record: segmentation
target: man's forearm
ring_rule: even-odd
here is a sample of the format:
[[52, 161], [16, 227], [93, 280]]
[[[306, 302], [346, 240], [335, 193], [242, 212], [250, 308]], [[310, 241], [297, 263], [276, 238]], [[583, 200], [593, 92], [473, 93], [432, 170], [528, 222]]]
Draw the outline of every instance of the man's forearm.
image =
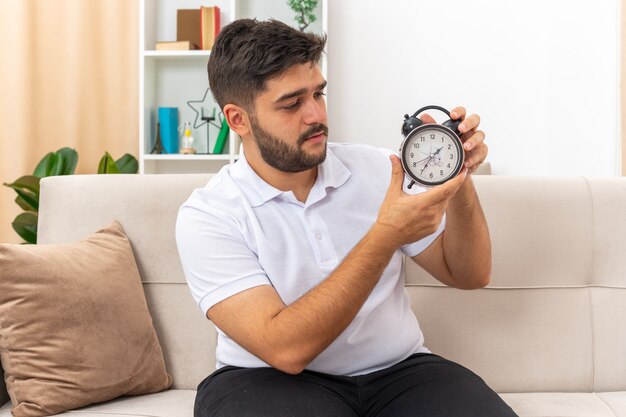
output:
[[279, 348], [281, 354], [289, 356], [287, 360], [293, 373], [297, 373], [316, 357], [341, 334], [352, 321], [374, 288], [397, 248], [386, 237], [386, 231], [375, 225], [353, 249], [339, 266], [324, 281], [277, 314], [269, 327], [271, 332], [279, 336], [282, 344]]
[[485, 217], [483, 212], [471, 178], [469, 175], [466, 181], [451, 201], [446, 212], [447, 219], [443, 245], [445, 259], [451, 274], [460, 288], [480, 288], [488, 284], [491, 271], [491, 246], [489, 233]]

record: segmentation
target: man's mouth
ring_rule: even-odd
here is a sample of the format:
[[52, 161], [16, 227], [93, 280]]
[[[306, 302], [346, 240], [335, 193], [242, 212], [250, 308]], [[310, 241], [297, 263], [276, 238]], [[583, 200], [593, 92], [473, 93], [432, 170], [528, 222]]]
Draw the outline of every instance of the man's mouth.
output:
[[326, 126], [322, 124], [318, 124], [320, 125], [312, 127], [310, 131], [314, 132], [310, 134], [306, 133], [300, 137], [298, 143], [302, 144], [309, 141], [316, 142], [322, 142], [328, 134], [328, 130]]
[[325, 135], [325, 133], [323, 130], [312, 135], [305, 139], [306, 140], [314, 139], [323, 136], [321, 135]]

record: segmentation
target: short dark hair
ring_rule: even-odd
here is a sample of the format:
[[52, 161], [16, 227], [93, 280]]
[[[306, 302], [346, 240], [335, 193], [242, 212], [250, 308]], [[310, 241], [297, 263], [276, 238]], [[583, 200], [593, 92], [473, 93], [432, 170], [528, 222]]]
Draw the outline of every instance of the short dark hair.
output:
[[213, 46], [207, 66], [210, 89], [222, 110], [227, 103], [238, 105], [251, 112], [254, 110], [254, 99], [264, 91], [268, 80], [278, 77], [294, 65], [307, 63], [318, 64], [326, 43], [326, 36], [302, 32], [278, 20], [259, 21], [252, 19], [240, 19], [229, 24], [222, 29]]

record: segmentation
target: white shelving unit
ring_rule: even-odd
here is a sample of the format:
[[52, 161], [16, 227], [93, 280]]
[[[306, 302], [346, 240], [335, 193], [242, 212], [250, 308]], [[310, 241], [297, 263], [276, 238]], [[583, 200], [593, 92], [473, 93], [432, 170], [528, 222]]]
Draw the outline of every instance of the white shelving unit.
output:
[[[176, 9], [197, 9], [201, 6], [220, 6], [222, 27], [239, 17], [255, 17], [261, 20], [272, 17], [286, 22], [292, 22], [293, 14], [285, 0], [190, 0], [140, 0], [139, 91], [139, 174], [216, 172], [224, 165], [235, 162], [239, 158], [240, 139], [231, 130], [223, 154], [207, 154], [207, 124], [191, 131], [195, 139], [194, 146], [199, 153], [194, 155], [172, 154], [150, 154], [156, 139], [156, 132], [158, 107], [177, 107], [179, 111], [179, 123], [186, 121], [196, 124], [196, 113], [186, 103], [201, 100], [209, 86], [206, 68], [211, 51], [155, 51], [156, 41], [176, 41]], [[327, 14], [327, 0], [318, 3], [318, 20], [311, 26], [311, 30], [320, 33], [326, 33]], [[210, 126], [208, 131], [209, 141], [208, 149], [212, 150], [219, 131], [216, 127]], [[204, 108], [209, 114], [214, 107], [219, 115], [219, 107], [209, 92]], [[322, 71], [326, 76], [326, 59], [322, 63]]]

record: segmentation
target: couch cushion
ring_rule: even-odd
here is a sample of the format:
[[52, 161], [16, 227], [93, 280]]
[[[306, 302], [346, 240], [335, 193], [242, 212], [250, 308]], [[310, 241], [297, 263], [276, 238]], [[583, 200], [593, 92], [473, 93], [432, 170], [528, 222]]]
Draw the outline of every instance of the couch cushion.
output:
[[503, 289], [491, 288], [469, 291], [443, 287], [409, 286], [407, 290], [411, 297], [411, 305], [417, 316], [425, 336], [425, 345], [434, 352], [470, 368], [479, 375], [497, 392], [591, 392], [593, 380], [593, 348], [589, 288], [536, 288]]
[[[493, 266], [490, 287], [495, 288], [563, 287], [582, 286], [590, 283], [594, 249], [591, 194], [585, 178], [567, 178], [481, 176], [473, 179], [488, 223], [492, 242]], [[443, 285], [413, 263], [407, 263], [407, 284]]]
[[[626, 414], [616, 414], [609, 404], [602, 397], [606, 394], [583, 393], [509, 393], [507, 394], [500, 394], [504, 401], [521, 417], [624, 417]], [[621, 392], [614, 396], [614, 398], [622, 398], [626, 397], [626, 392]]]
[[619, 392], [609, 392], [601, 393], [597, 394], [612, 410], [617, 417], [626, 417], [626, 391]]
[[593, 314], [595, 334], [594, 348], [595, 358], [595, 375], [594, 390], [599, 391], [626, 391], [626, 324], [626, 255], [626, 238], [626, 217], [623, 212], [626, 205], [626, 181], [622, 178], [600, 179], [588, 179], [593, 201], [594, 251], [594, 259], [592, 271], [592, 282], [599, 287], [593, 290]]
[[[518, 413], [519, 417], [626, 417], [626, 392], [596, 393], [511, 393], [501, 394], [502, 398]], [[95, 405], [68, 413], [61, 414], [58, 416], [85, 417], [139, 417], [191, 417], [193, 413], [193, 407], [196, 391], [192, 390], [171, 390], [160, 393], [147, 395], [139, 397], [123, 397], [105, 404]], [[0, 409], [0, 417], [10, 417], [10, 403]]]
[[[94, 405], [58, 415], [60, 417], [148, 417], [193, 417], [193, 408], [196, 392], [195, 390], [169, 390], [160, 393], [144, 395], [136, 397], [122, 397], [106, 403]], [[4, 407], [0, 408], [0, 417], [11, 417], [10, 410], [10, 404], [6, 404]]]
[[14, 416], [32, 416], [53, 414], [96, 402], [106, 401], [122, 395], [134, 395], [157, 392], [171, 386], [171, 377], [166, 373], [162, 352], [147, 307], [131, 246], [119, 222], [114, 223], [78, 243], [54, 245], [0, 245], [0, 350], [8, 391], [14, 406]]

